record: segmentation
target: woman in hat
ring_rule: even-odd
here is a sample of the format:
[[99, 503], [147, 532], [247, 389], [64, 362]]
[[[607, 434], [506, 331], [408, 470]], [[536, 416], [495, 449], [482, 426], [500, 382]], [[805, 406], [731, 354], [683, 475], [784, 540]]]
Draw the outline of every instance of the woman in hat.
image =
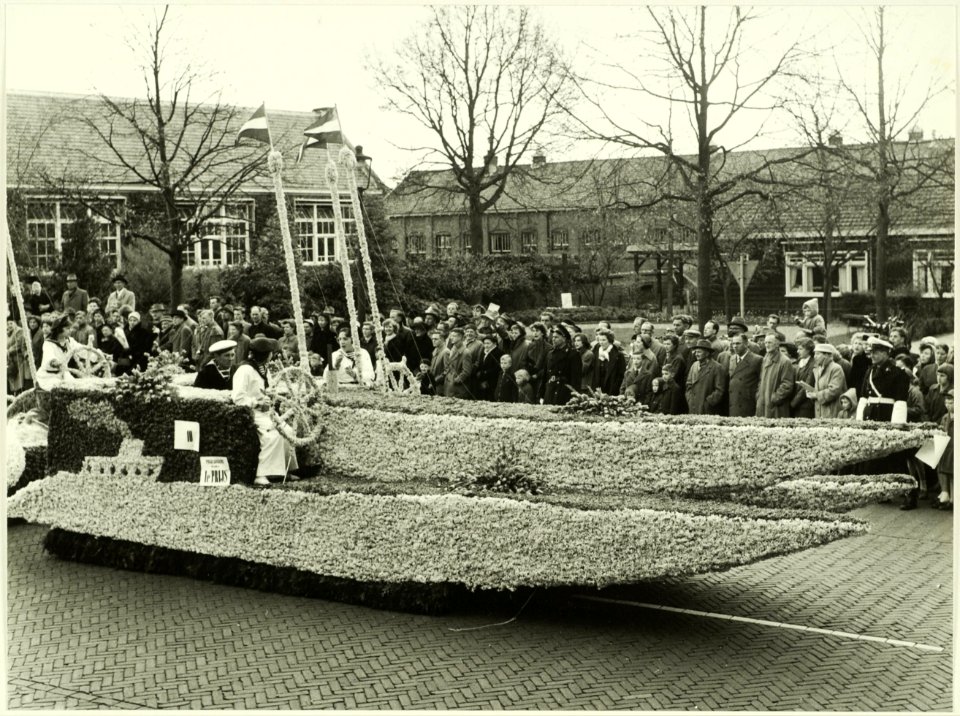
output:
[[251, 408], [259, 437], [260, 451], [254, 484], [263, 486], [270, 485], [269, 477], [283, 478], [298, 465], [294, 449], [279, 433], [269, 412], [273, 408], [265, 390], [269, 383], [266, 367], [272, 356], [278, 349], [277, 341], [261, 336], [251, 341], [248, 358], [233, 373], [231, 398], [235, 404]]
[[122, 332], [117, 331], [117, 338], [123, 347], [118, 359], [118, 375], [131, 373], [135, 369], [142, 371], [145, 370], [150, 356], [153, 352], [154, 336], [152, 331], [144, 326], [139, 313], [132, 310], [127, 316], [127, 323]]
[[847, 388], [846, 381], [842, 367], [835, 360], [835, 350], [830, 343], [815, 345], [813, 359], [814, 364], [813, 373], [813, 382], [809, 384], [798, 378], [798, 383], [808, 398], [814, 402], [814, 418], [836, 418], [840, 409], [840, 396], [846, 392]]
[[796, 380], [798, 388], [791, 397], [790, 406], [790, 416], [796, 418], [815, 418], [815, 403], [807, 394], [807, 390], [802, 389], [802, 385], [813, 385], [815, 380], [814, 375], [814, 362], [813, 357], [814, 343], [810, 338], [802, 337], [796, 340], [797, 359], [795, 364]]
[[37, 387], [43, 391], [49, 391], [56, 386], [74, 379], [67, 366], [67, 352], [69, 344], [69, 317], [63, 316], [53, 321], [50, 325], [49, 331], [43, 343], [40, 366], [37, 372]]

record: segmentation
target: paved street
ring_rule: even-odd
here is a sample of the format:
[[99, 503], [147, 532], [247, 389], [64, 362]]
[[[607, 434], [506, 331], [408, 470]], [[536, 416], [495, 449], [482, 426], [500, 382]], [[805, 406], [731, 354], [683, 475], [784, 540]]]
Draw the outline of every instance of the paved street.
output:
[[[8, 704], [10, 709], [69, 708], [250, 708], [818, 710], [948, 711], [951, 706], [952, 515], [924, 508], [905, 513], [890, 503], [855, 511], [873, 522], [872, 534], [722, 573], [617, 589], [537, 592], [515, 620], [502, 626], [517, 610], [491, 614], [469, 605], [446, 617], [416, 616], [60, 561], [47, 556], [40, 547], [45, 528], [31, 524], [8, 529]], [[738, 616], [757, 621], [719, 619], [696, 612]], [[687, 608], [691, 613], [666, 612], [663, 607]], [[825, 632], [791, 629], [783, 625], [818, 628]], [[619, 601], [615, 603], [581, 599], [577, 595]]]

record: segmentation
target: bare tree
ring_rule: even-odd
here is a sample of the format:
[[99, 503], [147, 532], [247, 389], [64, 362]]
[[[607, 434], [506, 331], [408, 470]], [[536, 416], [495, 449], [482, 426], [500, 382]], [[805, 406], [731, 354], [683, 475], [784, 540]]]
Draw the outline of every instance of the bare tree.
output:
[[421, 153], [419, 167], [446, 168], [449, 172], [410, 172], [400, 191], [462, 200], [467, 209], [472, 252], [482, 252], [484, 212], [494, 206], [503, 193], [509, 176], [526, 170], [518, 164], [522, 156], [537, 143], [542, 143], [545, 128], [560, 112], [568, 85], [565, 67], [558, 50], [528, 9], [482, 5], [431, 7], [431, 20], [421, 32], [407, 39], [390, 64], [382, 60], [373, 67], [389, 108], [412, 118], [434, 135], [435, 145], [404, 148]]
[[937, 183], [952, 182], [953, 170], [953, 147], [919, 147], [916, 142], [903, 141], [903, 137], [912, 129], [933, 98], [947, 90], [947, 84], [931, 81], [922, 88], [913, 101], [908, 101], [907, 90], [916, 86], [912, 78], [900, 78], [890, 85], [885, 66], [889, 40], [885, 7], [879, 6], [871, 10], [872, 17], [859, 28], [876, 66], [876, 85], [868, 91], [858, 91], [853, 82], [841, 77], [841, 86], [856, 108], [856, 113], [868, 136], [870, 150], [858, 154], [856, 161], [859, 171], [872, 186], [873, 200], [876, 206], [874, 271], [877, 321], [884, 322], [888, 313], [887, 290], [887, 255], [889, 235], [899, 205], [924, 188]]
[[[98, 168], [96, 177], [67, 172], [44, 180], [60, 194], [89, 208], [105, 219], [122, 223], [125, 236], [150, 243], [168, 257], [170, 268], [170, 301], [175, 305], [181, 301], [185, 253], [203, 237], [205, 223], [219, 214], [223, 206], [233, 199], [244, 184], [265, 171], [265, 148], [235, 147], [236, 130], [245, 117], [238, 117], [238, 110], [222, 102], [218, 93], [194, 99], [205, 78], [187, 63], [177, 67], [169, 47], [168, 7], [164, 8], [145, 31], [143, 79], [146, 97], [124, 100], [101, 95], [94, 108], [76, 119], [100, 141], [95, 149], [81, 147], [75, 150], [86, 160], [84, 164]], [[106, 184], [148, 188], [153, 191], [130, 193], [125, 206], [96, 200], [97, 186]]]
[[[747, 8], [709, 9], [705, 6], [694, 8], [645, 9], [652, 24], [649, 45], [642, 51], [661, 61], [657, 72], [634, 71], [620, 63], [609, 67], [615, 79], [581, 78], [578, 83], [588, 104], [599, 120], [574, 115], [583, 136], [632, 149], [657, 151], [667, 159], [675, 177], [671, 181], [653, 180], [649, 202], [673, 202], [693, 208], [696, 217], [698, 318], [701, 325], [712, 317], [709, 296], [713, 260], [716, 254], [715, 215], [748, 197], [767, 195], [766, 177], [771, 166], [792, 161], [804, 151], [793, 154], [776, 152], [769, 156], [754, 151], [751, 162], [731, 160], [731, 152], [745, 147], [750, 138], [730, 147], [720, 143], [732, 121], [758, 117], [751, 137], [762, 134], [766, 121], [782, 107], [782, 83], [790, 78], [800, 54], [797, 42], [785, 43], [777, 54], [754, 59], [747, 55], [758, 36], [749, 30], [756, 16]], [[685, 122], [696, 142], [696, 155], [684, 156], [675, 151], [674, 124]], [[639, 97], [629, 104], [643, 108], [646, 118], [617, 118], [614, 108], [625, 106], [623, 96]], [[666, 121], [656, 122], [655, 106], [663, 107]], [[621, 100], [608, 101], [600, 95], [612, 90]], [[727, 19], [712, 20], [714, 13], [725, 14]]]

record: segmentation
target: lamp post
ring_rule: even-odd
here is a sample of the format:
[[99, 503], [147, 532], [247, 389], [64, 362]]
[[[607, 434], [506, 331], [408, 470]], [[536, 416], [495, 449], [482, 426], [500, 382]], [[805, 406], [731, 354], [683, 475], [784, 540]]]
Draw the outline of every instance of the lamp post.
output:
[[362, 203], [363, 194], [369, 186], [371, 178], [371, 173], [372, 157], [364, 154], [362, 145], [355, 146], [355, 153], [357, 165], [357, 189], [359, 197]]

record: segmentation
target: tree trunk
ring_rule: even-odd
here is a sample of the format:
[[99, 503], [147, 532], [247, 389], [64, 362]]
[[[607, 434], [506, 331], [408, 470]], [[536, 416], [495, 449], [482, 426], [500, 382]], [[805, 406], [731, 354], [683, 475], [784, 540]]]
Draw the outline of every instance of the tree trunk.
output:
[[184, 264], [184, 259], [182, 251], [174, 251], [169, 255], [171, 285], [170, 296], [171, 310], [175, 309], [182, 301], [182, 283]]
[[875, 260], [875, 299], [877, 322], [882, 323], [886, 321], [888, 309], [886, 290], [886, 269], [885, 265], [886, 257], [886, 245], [890, 222], [889, 215], [889, 200], [885, 197], [879, 202], [876, 239]]
[[832, 228], [828, 226], [825, 238], [823, 262], [824, 272], [823, 305], [821, 314], [825, 323], [829, 323], [831, 312], [832, 288], [832, 279], [834, 260], [832, 241]]
[[673, 262], [673, 252], [671, 246], [667, 254], [666, 271], [666, 308], [668, 320], [673, 315], [674, 307], [674, 290], [675, 274]]
[[483, 211], [480, 205], [480, 201], [478, 197], [470, 197], [468, 210], [469, 216], [470, 240], [470, 252], [477, 257], [483, 254]]

